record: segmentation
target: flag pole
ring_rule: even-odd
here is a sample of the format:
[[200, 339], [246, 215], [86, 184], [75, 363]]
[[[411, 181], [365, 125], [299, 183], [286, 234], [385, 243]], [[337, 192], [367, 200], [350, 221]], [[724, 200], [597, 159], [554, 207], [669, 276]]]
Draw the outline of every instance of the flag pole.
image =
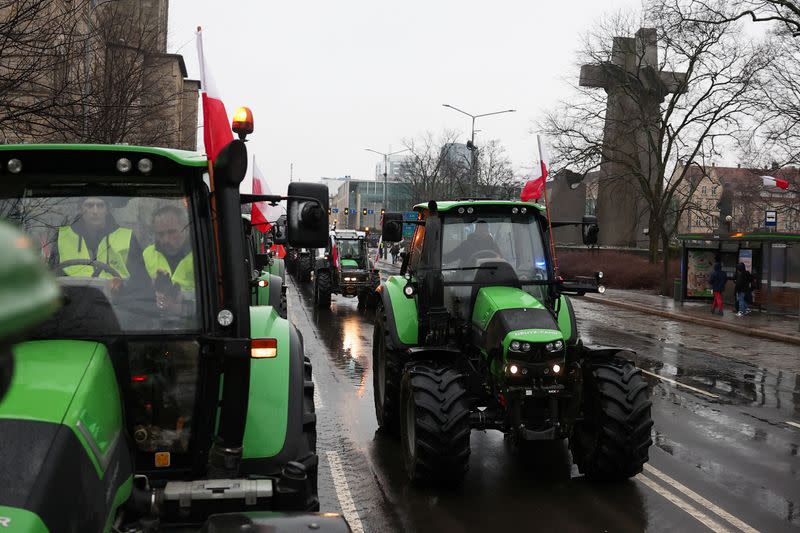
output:
[[[548, 225], [548, 230], [551, 251], [551, 255], [553, 259], [554, 275], [558, 276], [558, 263], [556, 254], [552, 228], [551, 218], [547, 190], [547, 177], [544, 177], [543, 191]], [[537, 133], [537, 141], [541, 167], [543, 164], [543, 156], [541, 138]]]

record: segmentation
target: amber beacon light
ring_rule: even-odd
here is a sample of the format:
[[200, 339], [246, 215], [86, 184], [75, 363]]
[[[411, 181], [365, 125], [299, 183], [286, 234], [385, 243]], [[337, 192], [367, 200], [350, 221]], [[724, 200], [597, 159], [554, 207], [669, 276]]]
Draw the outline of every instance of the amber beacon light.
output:
[[234, 114], [232, 124], [232, 130], [239, 135], [240, 140], [245, 140], [246, 136], [254, 131], [254, 125], [252, 111], [247, 107], [239, 107]]

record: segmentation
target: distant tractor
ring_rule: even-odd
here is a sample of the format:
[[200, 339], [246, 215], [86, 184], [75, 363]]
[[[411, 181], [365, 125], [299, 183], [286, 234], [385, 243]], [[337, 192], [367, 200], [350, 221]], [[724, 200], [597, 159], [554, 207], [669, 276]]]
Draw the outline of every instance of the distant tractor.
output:
[[332, 294], [338, 294], [347, 297], [357, 297], [359, 307], [364, 307], [374, 303], [377, 297], [375, 291], [380, 282], [380, 273], [369, 256], [365, 232], [352, 230], [334, 230], [330, 232], [324, 254], [316, 260], [314, 271], [314, 300], [317, 306], [323, 308], [330, 307]]
[[[603, 292], [600, 273], [582, 280], [563, 281], [554, 271], [544, 207], [525, 202], [463, 200], [417, 205], [416, 229], [399, 275], [389, 277], [379, 288], [380, 301], [376, 310], [373, 346], [374, 401], [378, 424], [384, 431], [400, 436], [405, 469], [411, 481], [460, 482], [468, 468], [471, 430], [500, 430], [525, 453], [543, 453], [531, 443], [567, 439], [576, 465], [591, 480], [621, 480], [637, 475], [647, 461], [652, 421], [648, 387], [629, 350], [583, 345], [568, 293]], [[403, 221], [400, 213], [387, 213], [383, 225], [383, 242], [401, 241]], [[597, 234], [595, 217], [587, 217], [579, 223], [590, 241]]]

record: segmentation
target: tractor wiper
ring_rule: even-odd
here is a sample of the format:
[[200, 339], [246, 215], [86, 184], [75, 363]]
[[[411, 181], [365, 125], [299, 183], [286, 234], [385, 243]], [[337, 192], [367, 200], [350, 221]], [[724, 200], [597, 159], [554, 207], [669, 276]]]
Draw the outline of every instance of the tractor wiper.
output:
[[[474, 266], [472, 267], [463, 267], [443, 268], [437, 270], [444, 271], [459, 271], [476, 270], [480, 270], [484, 269], [488, 270], [493, 269], [497, 269], [497, 266]], [[435, 268], [430, 270], [436, 270]]]

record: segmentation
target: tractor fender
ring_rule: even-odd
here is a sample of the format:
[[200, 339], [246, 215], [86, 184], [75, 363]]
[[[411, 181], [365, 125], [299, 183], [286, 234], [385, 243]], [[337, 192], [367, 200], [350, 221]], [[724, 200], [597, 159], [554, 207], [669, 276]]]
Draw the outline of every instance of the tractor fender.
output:
[[386, 315], [386, 326], [395, 349], [404, 349], [418, 344], [419, 331], [416, 298], [409, 298], [402, 292], [407, 280], [401, 276], [391, 276], [376, 289], [381, 299]]
[[595, 361], [610, 360], [616, 359], [621, 362], [628, 362], [635, 365], [636, 352], [628, 348], [599, 345], [582, 345], [583, 358]]
[[242, 472], [247, 474], [264, 475], [279, 475], [286, 462], [295, 461], [303, 463], [309, 471], [316, 469], [317, 461], [315, 450], [310, 450], [303, 430], [306, 423], [310, 423], [303, 411], [304, 387], [304, 354], [302, 337], [298, 330], [286, 320], [279, 317], [273, 307], [261, 308], [251, 308], [251, 315], [270, 313], [269, 323], [253, 330], [253, 338], [278, 338], [278, 357], [271, 359], [252, 360], [251, 365], [265, 365], [265, 367], [251, 370], [251, 384], [244, 443], [244, 454], [242, 462]]
[[269, 286], [268, 284], [269, 296], [269, 304], [277, 309], [280, 305], [283, 282], [279, 276], [273, 274], [269, 274], [268, 278]]
[[560, 299], [559, 313], [557, 318], [559, 329], [561, 330], [564, 341], [568, 346], [573, 346], [577, 344], [579, 337], [577, 327], [577, 323], [571, 301], [567, 296], [561, 294]]

